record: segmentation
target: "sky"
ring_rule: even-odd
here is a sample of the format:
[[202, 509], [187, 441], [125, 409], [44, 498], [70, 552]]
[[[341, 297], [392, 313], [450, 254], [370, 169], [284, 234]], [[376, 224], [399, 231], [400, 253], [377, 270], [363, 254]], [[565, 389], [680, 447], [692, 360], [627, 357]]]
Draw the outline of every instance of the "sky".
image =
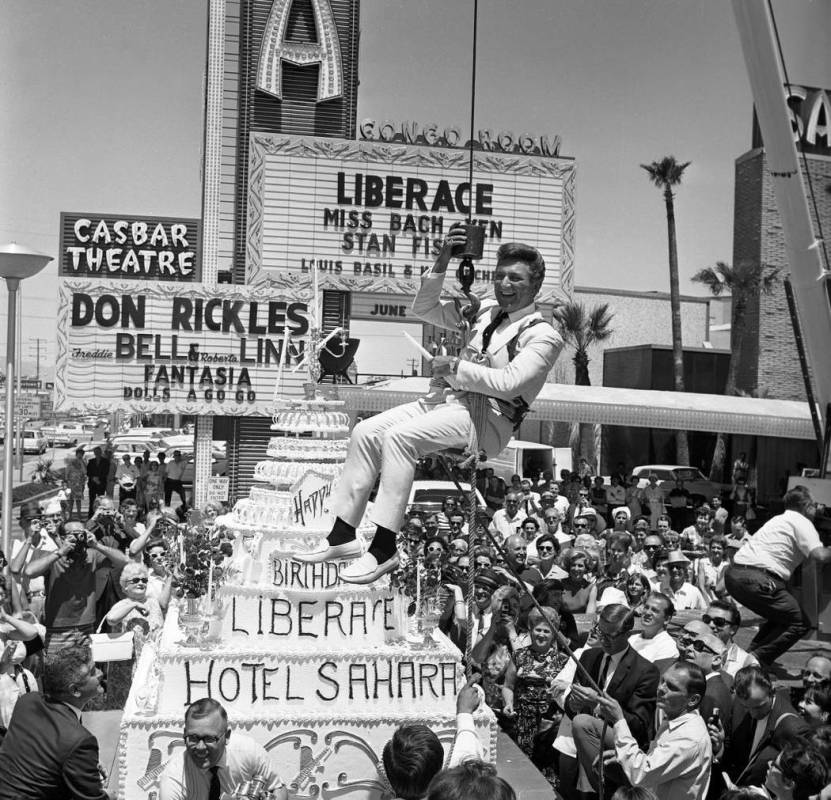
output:
[[[690, 163], [676, 198], [681, 291], [703, 294], [688, 278], [700, 268], [731, 259], [734, 160], [750, 148], [752, 99], [731, 6], [726, 0], [479, 0], [476, 127], [562, 136], [561, 154], [577, 160], [575, 275], [578, 286], [668, 291], [666, 225], [663, 198], [639, 166], [670, 154]], [[207, 0], [0, 0], [0, 242], [16, 241], [57, 257], [59, 212], [72, 211], [199, 217], [201, 202], [200, 178]], [[358, 118], [430, 121], [467, 129], [469, 117], [473, 0], [362, 0]], [[804, 85], [831, 88], [831, 0], [773, 0], [790, 81]], [[55, 358], [56, 262], [23, 284], [23, 370], [33, 371], [34, 338], [46, 338], [46, 364]], [[5, 318], [6, 290], [0, 286], [0, 317]], [[5, 349], [5, 322], [0, 320], [0, 346]]]

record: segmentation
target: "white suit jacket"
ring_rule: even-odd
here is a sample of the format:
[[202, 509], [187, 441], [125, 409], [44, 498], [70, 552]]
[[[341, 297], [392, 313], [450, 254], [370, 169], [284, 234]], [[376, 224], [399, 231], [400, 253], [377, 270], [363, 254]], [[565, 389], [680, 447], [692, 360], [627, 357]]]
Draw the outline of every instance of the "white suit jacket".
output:
[[[539, 393], [563, 346], [562, 338], [549, 323], [528, 325], [543, 318], [532, 304], [509, 315], [509, 323], [493, 333], [488, 349], [492, 366], [462, 360], [455, 375], [448, 376], [449, 389], [444, 390], [444, 400], [464, 402], [464, 392], [473, 392], [509, 401], [520, 397], [530, 406]], [[453, 301], [441, 301], [440, 296], [445, 274], [427, 273], [412, 304], [413, 313], [424, 320], [443, 328], [454, 330], [461, 317]], [[496, 409], [491, 407], [484, 430], [480, 433], [479, 448], [495, 456], [505, 447], [513, 431], [513, 424]], [[483, 331], [500, 309], [495, 300], [485, 300], [482, 304], [468, 345], [477, 351], [481, 349]], [[510, 360], [507, 345], [519, 334], [514, 359]]]

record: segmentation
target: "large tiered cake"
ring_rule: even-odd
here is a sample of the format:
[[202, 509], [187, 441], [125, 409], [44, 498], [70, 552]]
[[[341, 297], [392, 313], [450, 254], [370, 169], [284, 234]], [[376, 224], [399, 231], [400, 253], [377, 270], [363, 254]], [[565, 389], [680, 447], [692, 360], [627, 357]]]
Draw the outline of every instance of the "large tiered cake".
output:
[[[228, 710], [231, 727], [250, 734], [267, 748], [292, 797], [378, 800], [390, 794], [379, 765], [383, 747], [397, 727], [406, 723], [427, 723], [448, 746], [455, 728], [455, 698], [464, 681], [459, 650], [438, 633], [433, 647], [414, 648], [406, 639], [406, 599], [384, 579], [370, 586], [355, 586], [339, 581], [340, 564], [305, 564], [291, 556], [313, 546], [329, 531], [328, 499], [345, 457], [348, 419], [337, 401], [314, 400], [297, 404], [275, 416], [275, 436], [267, 446], [269, 459], [258, 464], [254, 475], [268, 487], [257, 487], [219, 522], [237, 531], [234, 556], [219, 594], [223, 612], [201, 648], [184, 648], [178, 617], [182, 607], [171, 607], [158, 648], [144, 647], [123, 717], [119, 747], [119, 797], [156, 799], [160, 772], [170, 755], [181, 746], [185, 706], [199, 697], [212, 696]], [[474, 718], [486, 758], [495, 760], [496, 725], [492, 712], [483, 707]]]

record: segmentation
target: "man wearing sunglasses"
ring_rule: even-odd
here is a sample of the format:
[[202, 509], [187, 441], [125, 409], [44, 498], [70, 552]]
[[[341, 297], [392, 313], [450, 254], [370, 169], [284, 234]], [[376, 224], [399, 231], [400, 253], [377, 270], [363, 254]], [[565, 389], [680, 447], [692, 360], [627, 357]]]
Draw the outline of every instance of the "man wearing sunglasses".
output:
[[711, 719], [715, 708], [719, 709], [719, 716], [723, 719], [731, 720], [732, 698], [729, 688], [720, 674], [726, 649], [723, 642], [698, 621], [690, 621], [683, 629], [678, 641], [679, 648], [683, 658], [698, 665], [703, 671], [706, 681], [706, 690], [699, 709], [705, 721]]
[[677, 611], [690, 609], [697, 610], [702, 610], [706, 609], [706, 604], [699, 590], [688, 581], [688, 571], [690, 560], [679, 550], [673, 550], [668, 553], [666, 564], [669, 571], [669, 587], [662, 590], [670, 597]]
[[721, 669], [722, 675], [728, 687], [732, 686], [733, 680], [738, 670], [746, 666], [757, 666], [758, 662], [756, 658], [748, 653], [732, 640], [741, 625], [741, 616], [738, 608], [732, 603], [715, 599], [709, 605], [706, 612], [702, 617], [702, 621], [707, 624], [714, 635], [719, 638], [726, 648], [722, 661]]
[[125, 565], [129, 559], [117, 549], [104, 545], [87, 532], [80, 521], [70, 521], [63, 524], [56, 535], [57, 551], [37, 549], [23, 573], [30, 579], [44, 576], [45, 583], [44, 623], [47, 629], [45, 644], [48, 651], [74, 641], [76, 632], [91, 634], [96, 626], [96, 601], [100, 598], [101, 575], [108, 575], [110, 570]]
[[224, 707], [214, 699], [203, 698], [191, 704], [185, 712], [184, 738], [185, 750], [176, 751], [161, 774], [159, 800], [220, 800], [224, 793], [234, 794], [239, 784], [259, 778], [264, 781], [263, 790], [270, 790], [275, 800], [287, 800], [287, 791], [266, 750], [252, 739], [239, 733], [232, 734]]

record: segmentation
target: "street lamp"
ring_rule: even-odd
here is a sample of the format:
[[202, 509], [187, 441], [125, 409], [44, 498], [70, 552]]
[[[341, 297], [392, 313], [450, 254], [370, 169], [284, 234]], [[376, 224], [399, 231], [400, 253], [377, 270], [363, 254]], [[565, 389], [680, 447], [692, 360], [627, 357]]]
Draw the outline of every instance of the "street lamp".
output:
[[12, 453], [14, 445], [14, 374], [16, 338], [17, 298], [20, 281], [38, 273], [51, 261], [51, 257], [12, 242], [4, 245], [0, 245], [0, 276], [6, 281], [8, 296], [5, 402], [5, 425], [3, 491], [2, 508], [2, 549], [8, 560], [11, 556], [11, 531], [13, 479]]

